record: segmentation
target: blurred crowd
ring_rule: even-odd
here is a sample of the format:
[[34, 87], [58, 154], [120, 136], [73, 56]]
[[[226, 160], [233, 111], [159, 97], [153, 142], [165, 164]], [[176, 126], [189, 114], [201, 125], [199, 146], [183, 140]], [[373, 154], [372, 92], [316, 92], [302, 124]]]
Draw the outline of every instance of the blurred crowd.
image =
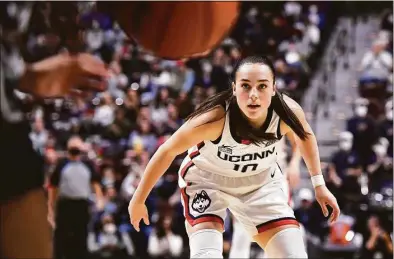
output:
[[347, 118], [345, 131], [340, 133], [338, 149], [333, 153], [326, 172], [327, 185], [337, 198], [342, 211], [339, 221], [333, 225], [327, 226], [322, 218], [319, 206], [314, 201], [312, 193], [307, 189], [303, 189], [298, 193], [302, 208], [296, 209], [296, 215], [307, 231], [310, 243], [320, 244], [333, 258], [392, 258], [393, 254], [392, 236], [393, 212], [393, 103], [392, 99], [393, 77], [393, 45], [392, 41], [393, 33], [393, 9], [384, 11], [381, 16], [378, 33], [373, 36], [373, 40], [369, 50], [364, 54], [359, 68], [360, 76], [358, 84], [359, 97], [355, 98], [353, 105], [354, 116]]
[[[70, 137], [78, 135], [84, 140], [84, 157], [93, 162], [100, 177], [105, 200], [103, 206], [95, 206], [96, 198], [92, 194], [91, 201], [88, 248], [96, 258], [118, 258], [123, 255], [134, 256], [138, 258], [172, 258], [188, 255], [188, 245], [177, 182], [177, 173], [183, 154], [176, 159], [154, 189], [147, 202], [151, 226], [141, 225], [141, 232], [136, 232], [129, 223], [127, 205], [150, 158], [158, 147], [182, 125], [184, 119], [207, 97], [228, 87], [234, 65], [242, 56], [268, 54], [274, 61], [277, 74], [276, 83], [279, 90], [287, 93], [300, 102], [319, 55], [318, 51], [324, 43], [322, 36], [327, 27], [329, 4], [325, 2], [320, 3], [289, 1], [255, 5], [249, 2], [243, 5], [240, 18], [231, 35], [207, 57], [187, 60], [171, 61], [158, 58], [126, 36], [117, 23], [105, 14], [97, 11], [94, 2], [84, 2], [79, 7], [81, 19], [86, 28], [83, 37], [86, 50], [109, 65], [111, 75], [108, 81], [108, 90], [102, 93], [91, 93], [83, 95], [74, 95], [64, 99], [44, 100], [38, 101], [23, 93], [17, 92], [32, 122], [31, 139], [36, 150], [44, 156], [46, 161], [46, 172], [48, 180], [60, 158], [67, 156], [66, 145]], [[365, 98], [355, 105], [355, 116], [348, 121], [348, 132], [341, 135], [340, 151], [335, 154], [328, 174], [333, 190], [338, 190], [344, 205], [350, 199], [353, 205], [364, 187], [371, 193], [384, 193], [392, 196], [392, 102], [381, 108], [382, 95], [375, 91], [385, 91], [385, 101], [392, 83], [392, 42], [392, 13], [382, 21], [382, 30], [370, 53], [366, 53], [362, 63], [363, 74], [360, 80], [360, 95]], [[37, 4], [38, 12], [32, 23], [28, 40], [28, 56], [30, 60], [37, 60], [62, 49], [61, 41], [48, 23], [53, 7], [51, 1]], [[308, 231], [318, 236], [322, 235], [318, 221], [324, 221], [319, 210], [314, 211], [318, 216], [303, 212], [310, 209], [313, 195], [304, 190], [300, 195], [303, 201], [301, 208], [296, 209], [297, 217]], [[225, 237], [225, 253], [229, 252], [231, 241], [231, 221], [227, 221]], [[10, 7], [9, 12], [17, 12]], [[344, 189], [350, 192], [348, 197]], [[371, 181], [360, 181], [365, 178]]]

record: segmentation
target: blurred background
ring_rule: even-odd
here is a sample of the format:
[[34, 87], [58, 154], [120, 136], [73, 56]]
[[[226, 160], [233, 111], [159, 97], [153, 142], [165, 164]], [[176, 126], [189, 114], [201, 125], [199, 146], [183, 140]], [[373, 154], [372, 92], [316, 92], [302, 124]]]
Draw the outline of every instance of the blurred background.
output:
[[[184, 155], [179, 156], [156, 186], [147, 203], [152, 225], [142, 225], [142, 231], [137, 233], [129, 223], [127, 207], [148, 161], [157, 148], [180, 127], [184, 120], [206, 97], [229, 87], [229, 75], [238, 59], [248, 55], [268, 55], [274, 60], [277, 76], [277, 87], [302, 104], [318, 140], [326, 183], [339, 200], [342, 214], [337, 224], [328, 225], [314, 199], [313, 191], [305, 165], [301, 165], [301, 181], [292, 191], [292, 206], [304, 230], [309, 258], [392, 258], [393, 180], [393, 104], [392, 99], [393, 77], [393, 2], [340, 2], [268, 1], [262, 2], [243, 2], [239, 20], [229, 36], [206, 57], [175, 61], [162, 60], [149, 53], [126, 37], [117, 23], [104, 13], [97, 12], [94, 2], [80, 2], [79, 11], [85, 27], [83, 38], [86, 50], [109, 64], [111, 75], [107, 92], [37, 102], [24, 93], [17, 92], [32, 122], [31, 141], [46, 160], [46, 173], [48, 180], [59, 160], [66, 156], [66, 141], [75, 134], [83, 137], [85, 156], [92, 162], [100, 176], [101, 187], [105, 197], [105, 204], [96, 207], [95, 195], [91, 196], [90, 222], [87, 243], [92, 258], [187, 258], [189, 251], [177, 181], [177, 172]], [[37, 5], [38, 10], [32, 18], [26, 56], [33, 62], [59, 50], [62, 46], [48, 22], [54, 2], [43, 2]], [[224, 235], [226, 257], [232, 245], [233, 225], [229, 214]], [[250, 258], [262, 258], [264, 252], [252, 243]], [[22, 16], [26, 14], [23, 8], [15, 5], [6, 10]]]

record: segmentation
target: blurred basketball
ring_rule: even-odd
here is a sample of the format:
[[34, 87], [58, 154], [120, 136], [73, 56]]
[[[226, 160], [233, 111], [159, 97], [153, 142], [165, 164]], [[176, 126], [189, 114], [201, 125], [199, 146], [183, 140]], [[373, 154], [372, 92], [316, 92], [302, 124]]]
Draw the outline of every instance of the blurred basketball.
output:
[[212, 49], [224, 39], [230, 31], [237, 19], [239, 11], [239, 2], [117, 2], [97, 1], [99, 11], [105, 12], [112, 16], [117, 21], [128, 36], [132, 37], [141, 45], [146, 49], [151, 51], [158, 56], [169, 59], [177, 59], [184, 58], [208, 52]]

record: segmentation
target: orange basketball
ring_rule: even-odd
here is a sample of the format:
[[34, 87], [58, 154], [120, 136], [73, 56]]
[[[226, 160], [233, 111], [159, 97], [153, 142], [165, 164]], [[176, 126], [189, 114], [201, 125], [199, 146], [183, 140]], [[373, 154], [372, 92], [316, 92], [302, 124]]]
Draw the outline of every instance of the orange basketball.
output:
[[238, 18], [239, 8], [239, 2], [120, 2], [98, 1], [98, 6], [101, 11], [110, 14], [113, 18], [117, 20], [124, 31], [146, 49], [151, 51], [158, 56], [169, 59], [178, 59], [192, 56], [207, 52], [211, 50], [225, 38]]

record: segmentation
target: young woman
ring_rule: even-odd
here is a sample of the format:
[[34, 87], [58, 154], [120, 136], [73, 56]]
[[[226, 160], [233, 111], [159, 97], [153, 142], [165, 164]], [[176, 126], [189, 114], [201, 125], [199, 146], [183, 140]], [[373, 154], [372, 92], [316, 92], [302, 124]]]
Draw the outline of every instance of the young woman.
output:
[[208, 99], [195, 111], [190, 115], [186, 123], [159, 148], [149, 163], [141, 181], [129, 205], [130, 221], [138, 232], [140, 219], [149, 225], [147, 209], [144, 203], [153, 187], [169, 166], [176, 156], [188, 150], [188, 154], [179, 171], [179, 181], [190, 244], [191, 258], [222, 258], [223, 241], [222, 237], [224, 217], [228, 208], [241, 223], [252, 237], [265, 251], [268, 258], [307, 258], [300, 230], [291, 208], [288, 204], [288, 194], [284, 191], [285, 179], [277, 163], [278, 145], [285, 134], [294, 134], [296, 143], [309, 170], [317, 201], [320, 203], [324, 215], [328, 216], [328, 204], [333, 210], [330, 219], [331, 223], [337, 219], [340, 212], [335, 198], [326, 187], [321, 172], [318, 148], [315, 136], [306, 120], [302, 108], [290, 98], [282, 96], [275, 88], [275, 73], [272, 63], [266, 57], [247, 57], [236, 68], [231, 88]]

